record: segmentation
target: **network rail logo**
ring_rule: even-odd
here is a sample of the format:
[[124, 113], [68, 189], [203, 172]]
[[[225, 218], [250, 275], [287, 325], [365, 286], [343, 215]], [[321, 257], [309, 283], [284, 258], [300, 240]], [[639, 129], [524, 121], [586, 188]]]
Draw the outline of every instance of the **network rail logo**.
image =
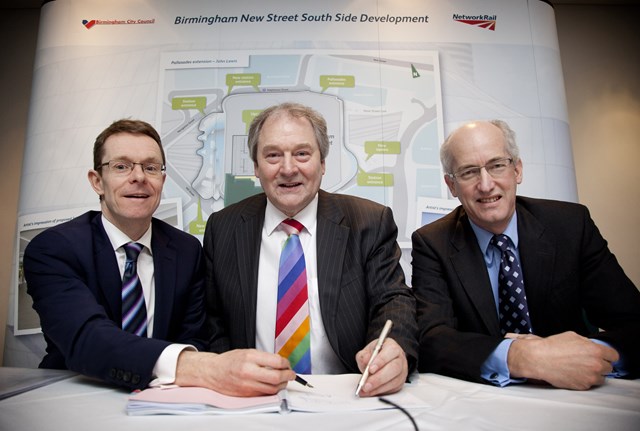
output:
[[125, 19], [127, 20], [110, 19], [106, 20], [94, 19], [89, 20], [85, 19], [82, 20], [82, 24], [86, 29], [90, 29], [96, 25], [125, 25], [148, 24], [155, 24], [155, 18], [150, 19]]
[[453, 14], [453, 20], [459, 22], [470, 25], [490, 30], [495, 31], [497, 19], [497, 15], [473, 15], [473, 16], [462, 14]]

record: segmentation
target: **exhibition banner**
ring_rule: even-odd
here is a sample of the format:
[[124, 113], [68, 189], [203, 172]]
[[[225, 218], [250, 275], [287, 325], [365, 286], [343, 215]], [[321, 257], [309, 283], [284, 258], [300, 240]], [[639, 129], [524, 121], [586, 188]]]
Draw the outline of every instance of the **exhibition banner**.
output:
[[[162, 197], [177, 205], [179, 227], [201, 239], [208, 215], [261, 190], [247, 151], [247, 130], [252, 119], [264, 108], [283, 101], [295, 101], [310, 105], [326, 117], [331, 143], [322, 189], [371, 199], [392, 208], [399, 230], [398, 242], [403, 250], [403, 265], [409, 282], [411, 234], [414, 230], [458, 206], [445, 187], [438, 149], [448, 133], [462, 123], [478, 119], [503, 119], [515, 129], [525, 168], [521, 194], [576, 202], [577, 193], [554, 13], [551, 5], [539, 0], [331, 0], [319, 1], [127, 0], [55, 0], [42, 6], [20, 196], [16, 280], [20, 279], [22, 254], [33, 232], [23, 226], [31, 220], [51, 220], [58, 211], [78, 215], [99, 200], [86, 179], [92, 164], [92, 145], [98, 133], [116, 119], [133, 118], [148, 121], [160, 132], [167, 157], [167, 179]], [[29, 300], [22, 287], [15, 297]]]

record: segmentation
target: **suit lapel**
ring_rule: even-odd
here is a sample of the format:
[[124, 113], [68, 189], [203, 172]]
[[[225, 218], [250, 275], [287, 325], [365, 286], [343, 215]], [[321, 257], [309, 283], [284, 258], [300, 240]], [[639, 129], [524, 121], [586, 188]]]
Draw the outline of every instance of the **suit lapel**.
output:
[[330, 340], [338, 340], [338, 328], [336, 327], [337, 317], [335, 313], [339, 308], [337, 302], [340, 296], [342, 271], [350, 228], [341, 224], [344, 218], [344, 214], [339, 207], [334, 204], [331, 195], [320, 190], [319, 192], [316, 239], [317, 255], [318, 290], [322, 317], [326, 333]]
[[[556, 246], [554, 239], [547, 234], [544, 227], [534, 215], [521, 205], [517, 205], [518, 217], [519, 252], [523, 273], [525, 290], [533, 328], [535, 333], [535, 316], [541, 314], [535, 311], [547, 308], [545, 304], [549, 295], [553, 275], [551, 270], [554, 266]], [[548, 269], [541, 272], [540, 268]]]
[[122, 321], [121, 298], [122, 281], [119, 276], [119, 272], [117, 260], [111, 243], [102, 224], [99, 212], [91, 221], [92, 239], [94, 243], [94, 261], [95, 275], [99, 292], [95, 292], [104, 298], [103, 304], [106, 312], [114, 321], [118, 322]]
[[258, 274], [258, 268], [261, 240], [261, 232], [263, 227], [266, 204], [266, 198], [264, 194], [261, 199], [256, 198], [245, 210], [241, 216], [241, 221], [235, 228], [235, 241], [237, 253], [237, 260], [240, 283], [239, 287], [242, 295], [243, 310], [237, 310], [245, 317], [239, 316], [238, 323], [245, 325], [246, 341], [246, 346], [255, 346], [256, 330], [256, 317]]
[[177, 251], [171, 246], [169, 238], [161, 231], [155, 227], [155, 223], [152, 222], [152, 248], [154, 267], [155, 299], [153, 338], [157, 338], [166, 339], [169, 333], [170, 319], [165, 317], [172, 315], [173, 301], [175, 293], [177, 264]]
[[482, 252], [479, 247], [474, 233], [469, 223], [466, 215], [464, 213], [458, 218], [455, 232], [452, 238], [452, 243], [456, 251], [450, 255], [451, 262], [461, 284], [471, 303], [476, 310], [479, 317], [491, 335], [500, 335], [499, 325], [494, 297]]

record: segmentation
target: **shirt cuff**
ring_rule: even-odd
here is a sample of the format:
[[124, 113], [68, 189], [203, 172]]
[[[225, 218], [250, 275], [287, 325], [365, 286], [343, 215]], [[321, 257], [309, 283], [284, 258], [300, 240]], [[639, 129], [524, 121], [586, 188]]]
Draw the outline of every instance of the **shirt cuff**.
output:
[[197, 351], [197, 350], [194, 346], [181, 344], [171, 344], [164, 349], [158, 359], [152, 371], [154, 378], [149, 384], [149, 387], [157, 387], [163, 385], [169, 385], [175, 382], [178, 357], [182, 351], [186, 350]]
[[481, 378], [494, 385], [502, 387], [512, 383], [521, 383], [527, 380], [525, 379], [515, 379], [511, 378], [507, 362], [508, 352], [512, 342], [515, 341], [512, 339], [504, 339], [489, 356], [481, 366]]
[[[628, 372], [625, 368], [624, 359], [620, 356], [619, 360], [612, 363], [613, 371], [607, 375], [607, 377], [618, 378], [626, 376]], [[593, 342], [597, 344], [603, 345], [607, 347], [614, 348], [610, 344], [606, 342], [599, 339], [589, 339]]]

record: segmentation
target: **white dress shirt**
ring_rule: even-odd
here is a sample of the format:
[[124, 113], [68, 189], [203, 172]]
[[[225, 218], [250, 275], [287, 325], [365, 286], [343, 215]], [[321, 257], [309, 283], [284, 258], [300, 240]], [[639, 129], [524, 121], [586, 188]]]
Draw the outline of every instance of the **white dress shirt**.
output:
[[[260, 251], [258, 274], [256, 319], [256, 349], [268, 352], [274, 352], [275, 327], [277, 310], [279, 259], [287, 234], [278, 227], [282, 221], [289, 218], [281, 212], [267, 199]], [[293, 217], [305, 227], [299, 235], [305, 258], [307, 279], [311, 337], [310, 341], [311, 355], [311, 368], [313, 374], [337, 374], [346, 372], [345, 368], [331, 347], [325, 331], [321, 313], [319, 296], [318, 292], [316, 238], [318, 194], [300, 213]]]
[[[153, 335], [155, 311], [155, 289], [154, 268], [151, 241], [152, 232], [151, 225], [141, 238], [135, 241], [130, 238], [102, 215], [101, 219], [105, 230], [115, 252], [121, 277], [123, 277], [126, 260], [126, 254], [123, 247], [128, 242], [137, 242], [144, 246], [138, 257], [137, 264], [137, 270], [144, 296], [147, 314], [147, 335], [150, 339]], [[183, 350], [197, 350], [194, 346], [179, 344], [171, 344], [163, 350], [154, 367], [152, 374], [155, 378], [148, 386], [155, 386], [174, 383], [178, 357]]]

